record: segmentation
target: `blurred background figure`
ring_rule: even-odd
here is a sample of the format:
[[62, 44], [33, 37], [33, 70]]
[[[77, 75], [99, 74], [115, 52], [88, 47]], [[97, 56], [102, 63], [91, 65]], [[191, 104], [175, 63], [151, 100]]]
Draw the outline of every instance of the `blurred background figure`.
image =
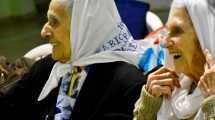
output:
[[17, 59], [13, 63], [9, 62], [5, 56], [0, 56], [0, 97], [6, 94], [8, 90], [12, 89], [21, 77], [26, 73], [27, 73], [35, 61], [31, 59], [23, 57], [21, 57]]
[[23, 56], [26, 52], [39, 45], [40, 44], [42, 44], [46, 41], [42, 41], [40, 35], [40, 31], [46, 19], [46, 12], [48, 8], [48, 4], [50, 0], [1, 0], [0, 3], [0, 27], [1, 25], [0, 32], [0, 56], [6, 56], [9, 61], [15, 61], [16, 58]]
[[40, 31], [42, 27], [46, 20], [46, 14], [50, 0], [0, 0], [0, 27], [1, 25], [0, 32], [0, 88], [0, 96], [4, 95], [7, 91], [12, 88], [22, 75], [26, 73], [34, 62], [34, 59], [27, 59], [31, 58], [31, 54], [27, 54], [27, 58], [21, 57], [30, 50], [35, 47], [46, 42], [40, 38]]
[[166, 23], [169, 12], [170, 7], [172, 0], [136, 0], [138, 1], [145, 2], [150, 4], [150, 9], [151, 11], [156, 13], [159, 17], [161, 17], [162, 22], [165, 23]]

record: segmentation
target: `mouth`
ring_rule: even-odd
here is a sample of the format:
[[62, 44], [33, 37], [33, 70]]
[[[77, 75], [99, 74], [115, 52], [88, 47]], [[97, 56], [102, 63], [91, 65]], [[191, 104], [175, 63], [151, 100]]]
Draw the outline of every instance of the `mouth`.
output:
[[170, 53], [173, 57], [175, 60], [176, 60], [182, 57], [182, 54], [179, 52], [170, 52]]

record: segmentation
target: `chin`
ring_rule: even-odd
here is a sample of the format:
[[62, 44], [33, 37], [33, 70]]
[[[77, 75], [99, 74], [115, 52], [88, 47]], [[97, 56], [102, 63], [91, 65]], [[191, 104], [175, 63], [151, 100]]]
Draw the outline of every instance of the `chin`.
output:
[[175, 65], [175, 71], [178, 73], [182, 73], [188, 76], [190, 76], [190, 73], [189, 68], [186, 67], [186, 65], [181, 64], [179, 65]]
[[57, 61], [63, 64], [68, 62], [69, 60], [68, 59], [64, 59], [58, 56], [56, 56], [52, 55], [52, 58]]
[[190, 72], [192, 71], [188, 71], [191, 70], [187, 67], [185, 66], [187, 65], [176, 65], [175, 67], [175, 71], [178, 73], [182, 73], [191, 78], [194, 79], [194, 75]]
[[66, 61], [58, 60], [59, 62], [63, 64], [67, 62]]
[[52, 54], [52, 58], [57, 61], [61, 62], [61, 61], [58, 55], [57, 55], [53, 53]]
[[52, 53], [52, 57], [55, 61], [56, 59], [56, 58], [54, 54], [55, 53]]
[[175, 60], [174, 59], [175, 70], [176, 72], [183, 73], [185, 72], [185, 67], [184, 69], [183, 63], [179, 62], [181, 61]]
[[184, 70], [185, 69], [180, 66], [180, 67], [175, 66], [175, 71], [178, 73], [184, 73], [185, 75], [186, 71]]

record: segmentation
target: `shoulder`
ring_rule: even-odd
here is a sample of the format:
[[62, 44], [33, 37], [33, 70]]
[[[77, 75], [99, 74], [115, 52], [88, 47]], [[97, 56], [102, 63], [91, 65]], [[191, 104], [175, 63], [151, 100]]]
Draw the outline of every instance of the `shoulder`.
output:
[[[52, 59], [51, 54], [49, 55], [44, 58], [37, 61], [33, 66], [42, 65], [51, 66], [56, 62], [56, 61]], [[42, 67], [43, 66], [41, 66], [41, 67]]]
[[138, 74], [142, 74], [141, 70], [140, 70], [135, 66], [131, 64], [125, 62], [119, 61], [116, 62], [102, 63], [94, 64], [90, 67], [92, 68], [91, 70], [93, 71], [98, 70], [102, 72], [102, 71], [107, 72], [110, 74], [115, 73], [117, 73], [117, 75], [123, 76], [127, 74], [128, 73], [133, 73], [129, 75]]
[[56, 61], [52, 59], [51, 55], [48, 55], [48, 56], [36, 62], [32, 67], [30, 71], [31, 72], [36, 72], [36, 71], [40, 72], [44, 72], [45, 71], [50, 72], [52, 68]]
[[131, 64], [124, 62], [119, 61], [117, 62], [105, 63], [97, 64], [93, 65], [93, 69], [94, 69], [100, 73], [101, 73], [107, 77], [111, 78], [112, 79], [116, 82], [126, 83], [124, 84], [129, 85], [130, 85], [134, 84], [138, 82], [145, 83], [146, 78], [141, 70], [140, 70], [135, 66]]
[[34, 87], [43, 86], [47, 80], [52, 69], [52, 68], [56, 61], [54, 61], [51, 57], [51, 55], [48, 56], [34, 63], [29, 72], [24, 75], [19, 82], [18, 86], [26, 86], [26, 87], [30, 86]]
[[102, 63], [93, 64], [92, 67], [95, 68], [100, 69], [104, 69], [104, 67], [106, 71], [109, 70], [117, 72], [123, 72], [121, 73], [128, 71], [126, 72], [131, 71], [141, 72], [141, 70], [140, 70], [135, 66], [129, 63], [120, 61], [118, 61], [116, 62]]
[[142, 71], [135, 66], [131, 64], [124, 62], [115, 62], [116, 66], [117, 67], [113, 70], [115, 71], [114, 73], [114, 77], [115, 75], [116, 79], [121, 80], [128, 82], [128, 84], [131, 83], [139, 81], [141, 81], [145, 80], [145, 77]]

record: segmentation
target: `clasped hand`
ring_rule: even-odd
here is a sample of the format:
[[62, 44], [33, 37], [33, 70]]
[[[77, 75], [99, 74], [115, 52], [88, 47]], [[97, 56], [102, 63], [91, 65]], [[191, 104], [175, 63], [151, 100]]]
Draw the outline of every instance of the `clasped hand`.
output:
[[171, 97], [172, 93], [172, 92], [176, 86], [177, 87], [180, 88], [179, 77], [176, 73], [176, 72], [173, 71], [167, 68], [163, 67], [162, 67], [156, 71], [148, 76], [148, 78], [147, 83], [145, 87], [146, 91], [150, 93], [152, 95], [156, 97], [164, 96], [168, 98]]
[[206, 97], [210, 96], [215, 94], [215, 59], [214, 59], [212, 54], [208, 51], [210, 50], [205, 50], [204, 52], [206, 60], [205, 66], [205, 70], [203, 75], [200, 77], [200, 81], [198, 82], [198, 86], [200, 89], [203, 95]]

